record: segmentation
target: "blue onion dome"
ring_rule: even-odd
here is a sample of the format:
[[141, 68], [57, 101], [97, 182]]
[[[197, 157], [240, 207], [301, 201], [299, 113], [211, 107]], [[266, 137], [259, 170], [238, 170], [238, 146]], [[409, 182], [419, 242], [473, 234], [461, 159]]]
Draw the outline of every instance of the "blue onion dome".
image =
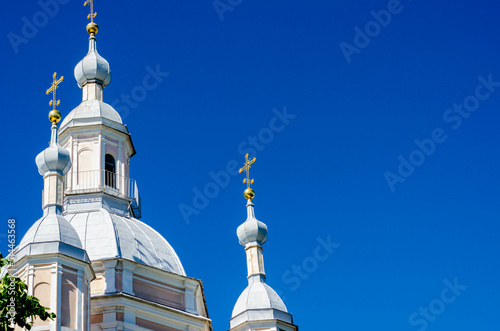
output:
[[52, 132], [50, 146], [43, 151], [37, 155], [36, 160], [35, 160], [39, 170], [39, 173], [43, 176], [49, 173], [56, 173], [60, 175], [66, 174], [71, 167], [71, 162], [70, 155], [69, 151], [61, 147], [58, 142], [58, 128], [56, 124], [52, 124]]
[[239, 239], [240, 244], [244, 246], [249, 243], [256, 242], [260, 245], [264, 244], [267, 240], [267, 234], [268, 230], [266, 225], [262, 222], [258, 221], [255, 217], [254, 208], [254, 204], [249, 199], [247, 205], [247, 210], [248, 216], [246, 221], [238, 227], [237, 231], [237, 235]]
[[111, 73], [110, 69], [109, 64], [105, 59], [98, 54], [96, 47], [96, 39], [94, 34], [91, 34], [89, 38], [89, 50], [87, 54], [76, 66], [74, 70], [74, 74], [80, 88], [81, 88], [86, 84], [90, 82], [96, 82], [100, 84], [104, 87], [108, 85], [111, 81]]

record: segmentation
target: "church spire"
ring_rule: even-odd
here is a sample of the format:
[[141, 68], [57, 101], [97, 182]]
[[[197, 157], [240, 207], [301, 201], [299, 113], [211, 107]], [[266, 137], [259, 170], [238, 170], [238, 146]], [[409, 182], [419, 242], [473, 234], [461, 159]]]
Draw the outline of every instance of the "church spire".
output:
[[250, 179], [250, 171], [251, 165], [256, 161], [256, 157], [249, 161], [248, 156], [246, 153], [244, 166], [239, 171], [240, 173], [244, 171], [246, 172], [246, 178], [242, 181], [248, 185], [244, 192], [244, 195], [247, 200], [247, 218], [245, 222], [238, 227], [237, 232], [240, 244], [244, 246], [247, 254], [247, 261], [248, 277], [249, 283], [254, 281], [265, 282], [265, 275], [262, 248], [262, 245], [267, 241], [267, 226], [262, 222], [258, 221], [255, 217], [254, 205], [252, 200], [255, 196], [255, 192], [250, 185], [254, 183], [254, 179]]
[[89, 50], [87, 54], [76, 66], [74, 70], [75, 79], [77, 80], [78, 85], [83, 91], [83, 96], [82, 101], [97, 99], [95, 100], [103, 101], [103, 90], [111, 81], [111, 73], [108, 62], [98, 54], [96, 46], [96, 35], [99, 29], [98, 25], [93, 21], [97, 14], [94, 10], [93, 0], [86, 0], [83, 6], [90, 5], [90, 14], [86, 17], [92, 21], [86, 25], [86, 29], [90, 36], [89, 39]]
[[256, 329], [296, 331], [297, 327], [293, 323], [292, 316], [288, 311], [282, 300], [279, 296], [270, 286], [266, 284], [266, 276], [264, 267], [263, 250], [262, 246], [267, 240], [267, 227], [264, 223], [257, 220], [255, 216], [254, 205], [252, 200], [255, 196], [255, 191], [250, 187], [254, 182], [249, 173], [251, 165], [256, 162], [256, 158], [249, 160], [247, 153], [245, 156], [245, 162], [239, 173], [246, 171], [246, 178], [242, 181], [248, 185], [243, 194], [247, 200], [247, 220], [237, 228], [237, 234], [240, 244], [245, 247], [248, 275], [247, 273], [248, 286], [242, 293], [235, 304], [230, 322], [231, 331], [247, 331]]
[[44, 177], [43, 206], [44, 210], [49, 207], [55, 207], [48, 210], [58, 213], [62, 212], [63, 197], [63, 177], [71, 167], [70, 155], [68, 151], [60, 146], [58, 142], [58, 128], [57, 124], [61, 118], [61, 114], [57, 108], [60, 103], [56, 98], [56, 91], [60, 83], [63, 81], [64, 77], [57, 79], [57, 73], [53, 73], [53, 81], [50, 88], [46, 90], [46, 95], [52, 92], [53, 98], [48, 104], [54, 107], [49, 114], [49, 119], [52, 123], [51, 132], [52, 130], [50, 145], [36, 157], [36, 163], [39, 169], [39, 173]]

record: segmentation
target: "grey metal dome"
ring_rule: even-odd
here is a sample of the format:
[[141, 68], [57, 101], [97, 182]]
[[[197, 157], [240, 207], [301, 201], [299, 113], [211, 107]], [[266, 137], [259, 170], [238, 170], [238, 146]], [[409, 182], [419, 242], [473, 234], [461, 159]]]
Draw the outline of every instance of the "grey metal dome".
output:
[[39, 173], [43, 176], [48, 173], [54, 172], [60, 175], [64, 175], [71, 167], [71, 161], [69, 151], [68, 151], [60, 146], [57, 140], [57, 125], [53, 123], [52, 130], [52, 135], [51, 139], [50, 146], [38, 154], [35, 160], [39, 170]]
[[96, 82], [100, 84], [104, 87], [108, 85], [111, 81], [111, 72], [109, 67], [109, 63], [102, 57], [98, 53], [96, 49], [96, 39], [94, 35], [91, 35], [89, 39], [89, 50], [87, 54], [76, 66], [74, 70], [74, 74], [78, 84], [80, 88], [89, 82]]
[[270, 286], [263, 282], [256, 281], [248, 286], [242, 293], [238, 299], [233, 309], [232, 318], [233, 318], [245, 312], [260, 310], [277, 310], [281, 312], [287, 313], [287, 309], [281, 298], [279, 296]]
[[87, 100], [82, 102], [65, 117], [61, 124], [60, 133], [64, 132], [67, 128], [77, 126], [86, 126], [96, 124], [103, 124], [126, 133], [128, 132], [119, 114], [113, 107], [106, 103], [95, 99]]
[[32, 256], [46, 254], [63, 254], [83, 261], [90, 262], [88, 255], [82, 248], [82, 244], [76, 231], [64, 217], [54, 211], [56, 207], [49, 207], [46, 211], [45, 215], [32, 225], [23, 237], [19, 244], [12, 253], [16, 262], [25, 256]]
[[116, 110], [105, 102], [94, 99], [90, 100], [86, 100], [81, 103], [66, 116], [62, 122], [60, 131], [64, 131], [70, 122], [77, 120], [81, 120], [82, 124], [88, 125], [91, 124], [98, 124], [90, 122], [94, 120], [109, 121], [120, 124], [121, 128], [123, 125], [122, 119]]
[[267, 234], [268, 230], [266, 225], [255, 218], [254, 207], [253, 203], [249, 200], [247, 204], [247, 212], [248, 216], [246, 221], [238, 227], [237, 231], [237, 235], [239, 239], [240, 244], [244, 246], [251, 242], [256, 242], [260, 245], [264, 244], [267, 240]]
[[81, 240], [83, 247], [92, 261], [99, 260], [104, 260], [116, 258], [122, 258], [137, 262], [171, 272], [185, 276], [185, 272], [180, 260], [171, 245], [156, 231], [146, 224], [136, 219], [118, 215], [107, 211], [106, 209], [98, 209], [100, 210], [72, 213], [66, 214], [65, 217], [77, 232]]
[[83, 248], [77, 233], [71, 224], [61, 215], [53, 213], [45, 215], [31, 226], [22, 239], [18, 247], [21, 249], [29, 244], [53, 242], [61, 242], [79, 248]]

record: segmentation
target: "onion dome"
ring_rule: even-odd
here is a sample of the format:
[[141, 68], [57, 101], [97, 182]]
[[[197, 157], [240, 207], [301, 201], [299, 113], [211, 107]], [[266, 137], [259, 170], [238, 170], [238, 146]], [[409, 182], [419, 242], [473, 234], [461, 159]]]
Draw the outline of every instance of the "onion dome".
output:
[[96, 82], [100, 84], [104, 87], [108, 85], [111, 81], [111, 73], [109, 63], [102, 57], [98, 53], [96, 47], [96, 42], [95, 33], [97, 30], [88, 30], [90, 34], [89, 41], [89, 50], [87, 54], [76, 66], [74, 70], [75, 79], [76, 79], [79, 87], [81, 88], [89, 82]]
[[258, 221], [255, 217], [254, 209], [254, 205], [250, 199], [248, 199], [247, 206], [247, 213], [248, 215], [246, 221], [238, 227], [237, 231], [237, 235], [239, 239], [240, 244], [244, 246], [249, 243], [256, 242], [260, 245], [264, 244], [267, 240], [267, 226], [262, 222]]
[[58, 129], [57, 124], [54, 123], [51, 128], [52, 130], [50, 146], [36, 156], [36, 163], [39, 169], [39, 173], [43, 176], [51, 173], [55, 173], [60, 175], [64, 175], [71, 167], [71, 161], [69, 152], [65, 149], [60, 146], [58, 142]]

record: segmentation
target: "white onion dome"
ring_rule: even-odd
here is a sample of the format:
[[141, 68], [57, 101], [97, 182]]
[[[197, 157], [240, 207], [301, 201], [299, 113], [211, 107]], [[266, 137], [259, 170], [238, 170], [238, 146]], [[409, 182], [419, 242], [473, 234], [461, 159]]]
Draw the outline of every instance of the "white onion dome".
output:
[[76, 66], [74, 70], [75, 79], [76, 79], [79, 87], [82, 88], [86, 84], [90, 82], [96, 82], [100, 84], [104, 87], [108, 85], [111, 81], [111, 73], [110, 69], [109, 64], [105, 59], [98, 54], [96, 47], [96, 39], [94, 34], [91, 34], [89, 38], [89, 50], [87, 54]]
[[71, 161], [69, 152], [65, 149], [60, 146], [58, 142], [58, 128], [56, 124], [52, 124], [52, 132], [50, 146], [43, 151], [37, 155], [36, 160], [35, 160], [39, 170], [39, 173], [43, 176], [50, 173], [56, 173], [60, 175], [64, 175], [71, 167]]
[[248, 216], [246, 221], [238, 227], [237, 231], [237, 235], [239, 239], [240, 244], [244, 246], [249, 243], [256, 242], [260, 245], [264, 244], [267, 240], [267, 234], [268, 230], [266, 225], [262, 222], [258, 221], [255, 217], [254, 209], [254, 205], [249, 198], [247, 205], [247, 212]]

